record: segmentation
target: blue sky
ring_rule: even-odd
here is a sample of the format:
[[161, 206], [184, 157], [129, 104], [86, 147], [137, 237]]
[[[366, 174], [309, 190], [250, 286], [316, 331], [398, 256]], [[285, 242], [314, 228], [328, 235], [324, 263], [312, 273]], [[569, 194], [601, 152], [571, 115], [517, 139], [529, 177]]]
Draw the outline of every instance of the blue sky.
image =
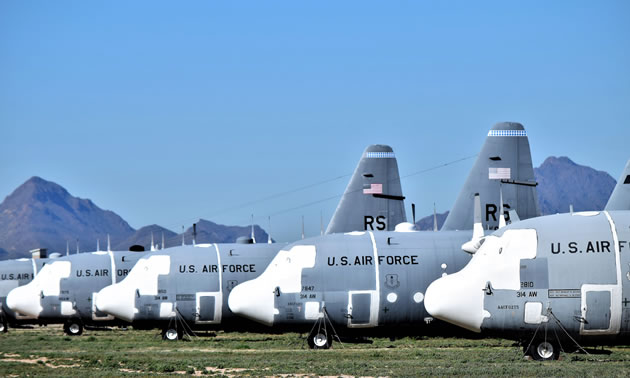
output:
[[[366, 144], [385, 143], [395, 148], [402, 176], [477, 153], [489, 128], [498, 121], [521, 121], [528, 131], [535, 167], [551, 155], [565, 155], [582, 164], [607, 171], [617, 179], [630, 154], [630, 1], [438, 2], [282, 2], [44, 1], [1, 1], [0, 10], [0, 199], [34, 174], [59, 183], [76, 196], [92, 199], [99, 207], [114, 210], [136, 228], [155, 223], [177, 231], [201, 217], [225, 224], [248, 224], [251, 212], [264, 227], [272, 214], [272, 236], [287, 241], [299, 238], [301, 215], [305, 217], [307, 236], [319, 233], [321, 213], [327, 224], [339, 198], [345, 187], [348, 176], [264, 202], [256, 200], [351, 173]], [[421, 215], [450, 208], [474, 160], [468, 160], [402, 180], [408, 206], [415, 201]]]

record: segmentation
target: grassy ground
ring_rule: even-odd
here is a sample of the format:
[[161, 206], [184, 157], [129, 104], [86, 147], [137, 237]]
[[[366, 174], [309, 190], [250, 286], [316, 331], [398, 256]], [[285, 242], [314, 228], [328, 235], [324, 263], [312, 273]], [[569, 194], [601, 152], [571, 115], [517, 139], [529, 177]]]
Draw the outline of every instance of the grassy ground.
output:
[[606, 355], [565, 354], [560, 361], [542, 363], [524, 359], [520, 348], [508, 341], [495, 339], [475, 340], [448, 338], [406, 338], [394, 341], [376, 338], [372, 344], [334, 344], [331, 350], [310, 350], [298, 334], [273, 335], [218, 332], [215, 337], [199, 337], [177, 342], [163, 342], [156, 331], [121, 330], [103, 331], [85, 331], [84, 336], [70, 337], [63, 335], [61, 328], [57, 326], [22, 330], [11, 329], [8, 334], [0, 334], [0, 376], [21, 375], [90, 375], [185, 374], [234, 376], [307, 375], [391, 376], [435, 375], [588, 376], [630, 376], [630, 346], [606, 348], [613, 353]]

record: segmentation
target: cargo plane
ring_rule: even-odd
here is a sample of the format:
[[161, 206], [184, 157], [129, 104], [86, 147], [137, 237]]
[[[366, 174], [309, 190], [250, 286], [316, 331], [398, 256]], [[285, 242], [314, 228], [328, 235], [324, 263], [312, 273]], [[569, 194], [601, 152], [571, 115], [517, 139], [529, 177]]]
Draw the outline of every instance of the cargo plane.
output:
[[483, 238], [471, 261], [459, 272], [440, 278], [431, 284], [426, 292], [425, 306], [431, 316], [475, 332], [519, 341], [528, 355], [537, 360], [557, 359], [561, 350], [569, 352], [581, 349], [585, 345], [609, 345], [617, 343], [627, 343], [630, 339], [630, 210], [630, 165], [629, 161], [604, 211], [592, 211], [546, 216], [513, 223]]

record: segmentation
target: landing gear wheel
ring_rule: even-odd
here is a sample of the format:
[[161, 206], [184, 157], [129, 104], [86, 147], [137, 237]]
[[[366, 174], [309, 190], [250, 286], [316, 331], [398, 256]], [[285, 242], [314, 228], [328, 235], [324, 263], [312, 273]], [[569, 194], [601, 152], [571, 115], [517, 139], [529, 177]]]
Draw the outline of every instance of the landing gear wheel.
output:
[[177, 340], [181, 340], [183, 336], [183, 332], [174, 328], [171, 328], [167, 327], [162, 330], [162, 336], [163, 340], [173, 341]]
[[314, 330], [308, 337], [308, 344], [311, 349], [329, 349], [332, 344], [332, 340], [325, 329], [320, 329], [318, 330]]
[[8, 326], [6, 322], [7, 321], [2, 320], [1, 322], [0, 320], [0, 332], [3, 333], [7, 333], [8, 331]]
[[76, 320], [74, 320], [68, 322], [64, 324], [64, 331], [67, 335], [72, 336], [78, 336], [82, 334], [83, 332], [83, 327], [82, 323]]
[[529, 350], [527, 352], [533, 359], [538, 361], [555, 360], [559, 359], [559, 346], [554, 342], [547, 340], [537, 340], [531, 343]]

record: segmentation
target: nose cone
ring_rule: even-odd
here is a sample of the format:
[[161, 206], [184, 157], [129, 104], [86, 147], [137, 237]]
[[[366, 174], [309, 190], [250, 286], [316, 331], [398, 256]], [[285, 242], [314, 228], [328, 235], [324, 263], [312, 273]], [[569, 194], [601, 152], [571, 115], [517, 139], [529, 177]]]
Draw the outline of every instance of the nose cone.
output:
[[475, 332], [479, 332], [483, 319], [490, 315], [483, 309], [483, 303], [484, 295], [483, 288], [469, 283], [462, 279], [461, 274], [456, 273], [441, 278], [433, 282], [426, 290], [424, 302], [427, 312], [434, 317], [470, 330]]
[[274, 307], [274, 289], [267, 285], [261, 284], [257, 278], [243, 283], [233, 288], [228, 298], [228, 305], [231, 311], [236, 314], [269, 326], [273, 325], [274, 316], [277, 312]]
[[29, 284], [27, 285], [21, 286], [14, 289], [7, 295], [6, 302], [7, 306], [13, 311], [25, 315], [33, 317], [38, 317], [43, 309], [41, 305], [40, 297], [41, 293], [33, 285]]
[[116, 284], [103, 288], [96, 296], [95, 304], [98, 310], [109, 314], [125, 321], [131, 322], [136, 312], [134, 296], [134, 293], [127, 290], [120, 284]]

